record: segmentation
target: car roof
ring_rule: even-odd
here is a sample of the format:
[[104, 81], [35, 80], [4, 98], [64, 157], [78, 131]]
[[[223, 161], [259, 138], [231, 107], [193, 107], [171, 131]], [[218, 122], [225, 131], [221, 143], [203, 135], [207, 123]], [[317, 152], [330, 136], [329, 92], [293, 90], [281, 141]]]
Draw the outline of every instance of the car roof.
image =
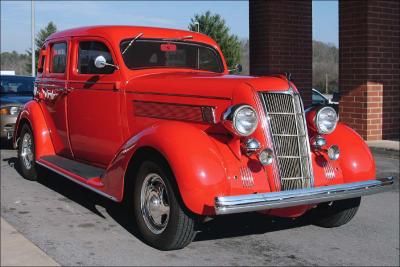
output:
[[172, 29], [164, 28], [153, 27], [137, 26], [115, 25], [101, 25], [99, 26], [91, 26], [85, 27], [75, 28], [54, 33], [47, 38], [47, 40], [70, 37], [79, 36], [93, 36], [102, 37], [108, 40], [112, 39], [111, 40], [119, 42], [124, 39], [132, 38], [136, 36], [140, 33], [144, 33], [141, 38], [165, 38], [178, 39], [187, 36], [192, 36], [193, 38], [187, 41], [195, 41], [207, 43], [210, 45], [214, 46], [218, 45], [208, 36], [203, 34], [185, 30]]

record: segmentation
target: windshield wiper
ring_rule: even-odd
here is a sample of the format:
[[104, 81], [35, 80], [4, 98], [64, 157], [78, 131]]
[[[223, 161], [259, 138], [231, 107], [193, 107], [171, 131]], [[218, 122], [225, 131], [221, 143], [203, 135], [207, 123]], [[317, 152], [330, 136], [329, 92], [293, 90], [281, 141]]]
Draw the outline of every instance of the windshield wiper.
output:
[[124, 50], [122, 53], [123, 54], [130, 48], [133, 43], [134, 42], [143, 35], [143, 33], [139, 33], [137, 36], [132, 39], [128, 45]]
[[193, 39], [193, 36], [189, 35], [188, 36], [184, 36], [176, 38], [167, 38], [161, 39], [164, 41], [180, 41], [189, 39]]

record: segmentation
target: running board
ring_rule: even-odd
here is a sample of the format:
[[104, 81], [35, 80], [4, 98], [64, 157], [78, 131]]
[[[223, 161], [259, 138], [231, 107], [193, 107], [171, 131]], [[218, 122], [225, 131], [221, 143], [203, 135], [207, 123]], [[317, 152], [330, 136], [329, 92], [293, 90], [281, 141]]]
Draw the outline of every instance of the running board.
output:
[[101, 178], [102, 175], [105, 171], [105, 169], [99, 168], [94, 166], [79, 162], [66, 158], [59, 156], [56, 155], [52, 156], [44, 156], [35, 161], [36, 163], [66, 178], [107, 198], [117, 201], [114, 197], [103, 192], [100, 188], [104, 187]]

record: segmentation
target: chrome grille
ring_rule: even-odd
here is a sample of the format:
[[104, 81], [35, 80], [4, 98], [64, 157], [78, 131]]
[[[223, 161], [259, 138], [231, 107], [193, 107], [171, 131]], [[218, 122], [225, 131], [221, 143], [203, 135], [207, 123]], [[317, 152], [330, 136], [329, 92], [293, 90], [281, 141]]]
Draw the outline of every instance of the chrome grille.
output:
[[309, 144], [305, 122], [304, 111], [300, 96], [295, 93], [280, 93], [262, 93], [260, 94], [266, 114], [271, 136], [268, 137], [272, 139], [276, 158], [278, 163], [281, 182], [281, 190], [291, 190], [311, 187], [313, 182], [309, 149]]

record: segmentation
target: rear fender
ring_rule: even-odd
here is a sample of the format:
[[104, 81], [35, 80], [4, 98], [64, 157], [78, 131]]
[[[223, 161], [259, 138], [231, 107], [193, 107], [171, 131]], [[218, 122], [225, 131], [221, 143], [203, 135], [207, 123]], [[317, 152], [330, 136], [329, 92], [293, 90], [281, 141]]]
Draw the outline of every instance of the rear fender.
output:
[[154, 149], [164, 156], [170, 167], [175, 177], [177, 186], [182, 199], [186, 207], [193, 212], [199, 214], [214, 214], [214, 198], [218, 195], [227, 195], [228, 185], [223, 161], [213, 140], [203, 131], [189, 124], [180, 122], [170, 121], [165, 121], [146, 129], [130, 138], [121, 148], [107, 170], [104, 179], [105, 184], [114, 196], [120, 201], [123, 199], [124, 181], [129, 165], [134, 163], [131, 160], [140, 148], [150, 148]]
[[31, 100], [25, 104], [23, 109], [20, 113], [17, 119], [15, 130], [14, 139], [14, 144], [15, 148], [18, 144], [17, 143], [23, 124], [28, 123], [32, 131], [34, 137], [35, 149], [35, 158], [39, 158], [46, 155], [53, 155], [55, 154], [53, 145], [51, 140], [50, 133], [45, 121], [42, 110], [39, 103], [35, 100]]

